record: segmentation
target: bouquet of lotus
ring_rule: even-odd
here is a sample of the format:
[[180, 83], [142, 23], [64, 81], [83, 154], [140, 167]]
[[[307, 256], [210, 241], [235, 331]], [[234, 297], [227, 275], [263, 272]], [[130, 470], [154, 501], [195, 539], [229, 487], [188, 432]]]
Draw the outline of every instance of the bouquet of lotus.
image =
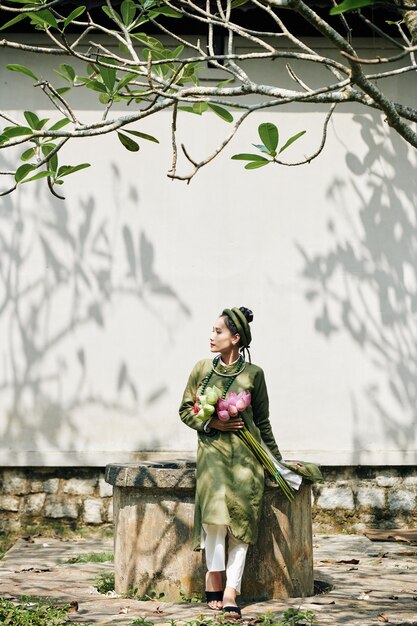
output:
[[[290, 502], [294, 499], [294, 489], [298, 489], [301, 483], [301, 477], [282, 465], [278, 461], [264, 444], [259, 442], [245, 426], [235, 434], [242, 440], [255, 456], [260, 463], [277, 483]], [[226, 421], [244, 411], [251, 404], [251, 394], [243, 391], [238, 394], [234, 392], [230, 392], [226, 398], [219, 398], [217, 405], [217, 416], [219, 420]]]

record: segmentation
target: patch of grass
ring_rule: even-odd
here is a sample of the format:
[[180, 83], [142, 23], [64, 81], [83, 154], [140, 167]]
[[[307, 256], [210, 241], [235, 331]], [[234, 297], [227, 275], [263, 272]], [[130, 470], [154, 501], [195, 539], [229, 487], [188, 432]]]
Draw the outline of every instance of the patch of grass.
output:
[[115, 577], [113, 572], [104, 571], [96, 575], [94, 581], [94, 585], [97, 589], [99, 593], [104, 594], [115, 590]]
[[74, 564], [75, 563], [95, 563], [114, 562], [114, 554], [110, 552], [104, 552], [102, 553], [91, 553], [81, 554], [70, 558], [64, 561], [64, 563]]
[[17, 604], [5, 599], [0, 599], [0, 623], [12, 626], [62, 626], [70, 623], [68, 619], [69, 604], [59, 605], [37, 598], [25, 597]]
[[187, 603], [201, 603], [203, 600], [202, 595], [197, 593], [192, 593], [188, 596], [184, 591], [180, 590], [179, 595], [180, 593], [180, 602]]
[[148, 620], [144, 617], [140, 617], [136, 619], [128, 626], [154, 626], [154, 623]]
[[164, 601], [163, 599], [165, 595], [164, 592], [158, 592], [155, 590], [149, 590], [149, 592], [145, 594], [139, 594], [137, 588], [129, 588], [127, 592], [122, 596], [125, 598], [133, 599], [141, 601]]

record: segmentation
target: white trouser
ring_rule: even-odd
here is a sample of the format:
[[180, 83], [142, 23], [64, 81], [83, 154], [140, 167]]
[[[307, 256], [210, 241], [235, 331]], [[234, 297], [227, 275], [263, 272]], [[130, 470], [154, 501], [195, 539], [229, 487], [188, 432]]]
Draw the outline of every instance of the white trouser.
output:
[[[226, 525], [203, 524], [205, 553], [206, 557], [207, 568], [209, 572], [220, 571], [226, 571], [226, 587], [231, 587], [236, 589], [237, 594], [240, 594], [243, 573], [248, 545], [238, 540], [231, 534]], [[225, 552], [226, 534], [228, 541], [228, 551], [227, 566], [226, 563]]]

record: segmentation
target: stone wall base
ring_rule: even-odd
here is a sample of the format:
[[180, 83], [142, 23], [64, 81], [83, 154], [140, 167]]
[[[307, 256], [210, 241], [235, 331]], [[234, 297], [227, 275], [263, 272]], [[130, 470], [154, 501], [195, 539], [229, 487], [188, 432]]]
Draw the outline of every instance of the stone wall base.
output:
[[[66, 525], [75, 530], [86, 526], [93, 527], [108, 526], [113, 521], [112, 487], [104, 481], [104, 468], [6, 468], [0, 469], [0, 533], [21, 532], [47, 526]], [[313, 531], [318, 532], [361, 532], [365, 528], [403, 528], [417, 526], [417, 468], [402, 467], [322, 467], [325, 483], [313, 486]]]

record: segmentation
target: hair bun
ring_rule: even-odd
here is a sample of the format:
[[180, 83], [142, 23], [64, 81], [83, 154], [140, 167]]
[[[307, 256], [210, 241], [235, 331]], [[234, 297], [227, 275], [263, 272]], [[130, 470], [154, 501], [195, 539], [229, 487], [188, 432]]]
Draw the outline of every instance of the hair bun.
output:
[[239, 307], [239, 310], [243, 313], [245, 317], [248, 322], [249, 323], [253, 321], [253, 312], [249, 309], [245, 307]]

